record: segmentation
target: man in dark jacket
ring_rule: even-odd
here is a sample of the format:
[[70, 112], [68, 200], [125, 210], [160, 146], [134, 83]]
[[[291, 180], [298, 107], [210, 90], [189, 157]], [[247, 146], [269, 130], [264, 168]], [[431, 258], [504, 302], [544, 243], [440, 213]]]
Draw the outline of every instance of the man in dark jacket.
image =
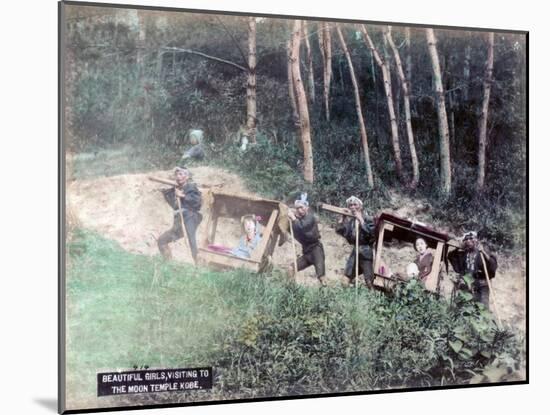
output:
[[[288, 216], [292, 227], [294, 238], [302, 245], [302, 255], [297, 259], [296, 263], [297, 271], [300, 271], [312, 265], [315, 267], [316, 275], [322, 286], [326, 286], [325, 267], [325, 257], [323, 245], [320, 240], [321, 236], [318, 227], [318, 219], [313, 213], [309, 211], [309, 204], [307, 200], [307, 193], [303, 193], [298, 201], [297, 199], [294, 204], [294, 209], [289, 209]], [[289, 272], [293, 273], [294, 269], [293, 263], [289, 268]]]
[[363, 274], [365, 282], [369, 288], [373, 287], [374, 272], [373, 271], [373, 253], [372, 246], [374, 242], [375, 228], [373, 220], [367, 216], [363, 210], [363, 204], [361, 200], [354, 196], [352, 196], [346, 200], [346, 205], [354, 217], [353, 218], [343, 215], [338, 222], [336, 229], [336, 233], [344, 237], [348, 243], [354, 247], [346, 263], [344, 274], [349, 280], [351, 285], [355, 282], [356, 268], [356, 223], [358, 223], [359, 232], [358, 237], [358, 275]]
[[180, 167], [175, 167], [175, 176], [177, 187], [163, 191], [164, 197], [173, 209], [174, 219], [172, 228], [162, 234], [158, 240], [158, 246], [161, 253], [167, 259], [171, 259], [171, 251], [168, 244], [182, 238], [184, 234], [182, 227], [182, 217], [185, 226], [190, 249], [194, 261], [196, 261], [197, 253], [196, 231], [199, 225], [202, 220], [202, 216], [199, 211], [201, 207], [202, 199], [201, 194], [195, 183], [190, 181], [190, 173], [188, 169]]
[[[489, 279], [494, 279], [497, 267], [497, 257], [487, 253], [480, 248], [476, 232], [467, 232], [462, 239], [463, 249], [456, 249], [448, 253], [447, 257], [453, 268], [460, 276], [460, 280], [455, 283], [460, 288], [466, 286], [472, 293], [476, 301], [483, 303], [489, 309], [489, 289], [484, 267], [486, 267]], [[467, 281], [467, 275], [471, 278], [471, 285]]]

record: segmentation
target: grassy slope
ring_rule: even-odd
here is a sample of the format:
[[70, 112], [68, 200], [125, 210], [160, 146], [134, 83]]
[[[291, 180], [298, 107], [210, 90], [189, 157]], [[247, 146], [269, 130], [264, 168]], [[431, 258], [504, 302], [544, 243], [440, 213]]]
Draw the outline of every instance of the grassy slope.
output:
[[116, 244], [89, 232], [78, 230], [73, 237], [68, 249], [69, 261], [67, 276], [67, 365], [69, 398], [72, 393], [92, 397], [95, 393], [95, 373], [103, 370], [128, 369], [136, 365], [154, 367], [192, 367], [214, 365], [209, 357], [226, 330], [239, 326], [243, 319], [256, 311], [260, 303], [269, 303], [282, 292], [282, 286], [242, 271], [219, 273], [163, 261], [157, 257], [153, 258], [127, 253]]
[[[279, 275], [255, 275], [245, 271], [217, 272], [163, 261], [158, 257], [146, 257], [125, 252], [115, 243], [87, 231], [78, 230], [72, 235], [68, 250], [67, 293], [67, 362], [69, 407], [91, 407], [160, 402], [178, 399], [194, 400], [332, 392], [467, 382], [473, 373], [480, 373], [478, 382], [485, 381], [481, 371], [488, 360], [477, 357], [482, 350], [494, 356], [503, 351], [503, 346], [493, 346], [494, 326], [485, 318], [468, 319], [461, 313], [457, 315], [446, 303], [424, 293], [419, 285], [408, 287], [393, 298], [367, 290], [332, 289], [322, 290], [290, 284]], [[130, 369], [136, 365], [154, 368], [214, 366], [216, 376], [214, 390], [180, 394], [142, 395], [138, 397], [96, 398], [95, 376], [97, 372]], [[515, 346], [509, 355], [511, 371], [520, 359]], [[467, 314], [477, 311], [476, 305], [472, 305]], [[459, 338], [465, 344], [456, 349]], [[449, 349], [452, 341], [456, 351]]]

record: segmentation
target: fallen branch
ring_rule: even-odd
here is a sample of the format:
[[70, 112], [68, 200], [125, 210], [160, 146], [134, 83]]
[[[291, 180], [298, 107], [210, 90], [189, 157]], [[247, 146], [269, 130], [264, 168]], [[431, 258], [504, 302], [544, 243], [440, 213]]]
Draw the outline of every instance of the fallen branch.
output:
[[193, 50], [174, 47], [164, 47], [163, 50], [183, 53], [187, 53], [196, 55], [212, 60], [232, 66], [237, 68], [248, 73], [249, 69], [248, 68], [227, 60], [202, 53], [203, 52], [193, 51]]

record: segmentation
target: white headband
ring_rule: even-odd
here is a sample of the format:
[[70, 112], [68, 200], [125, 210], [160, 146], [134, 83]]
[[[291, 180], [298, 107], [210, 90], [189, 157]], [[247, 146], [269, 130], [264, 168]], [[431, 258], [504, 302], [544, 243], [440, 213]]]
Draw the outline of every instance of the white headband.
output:
[[477, 232], [473, 231], [469, 231], [464, 234], [462, 238], [462, 241], [464, 241], [468, 239], [477, 239]]
[[301, 199], [295, 200], [294, 204], [295, 206], [296, 207], [300, 206], [305, 207], [309, 207], [309, 203], [307, 200], [307, 193], [301, 193], [300, 198]]
[[346, 201], [346, 205], [348, 206], [353, 203], [360, 204], [358, 205], [363, 206], [363, 202], [358, 198], [355, 196], [350, 196]]

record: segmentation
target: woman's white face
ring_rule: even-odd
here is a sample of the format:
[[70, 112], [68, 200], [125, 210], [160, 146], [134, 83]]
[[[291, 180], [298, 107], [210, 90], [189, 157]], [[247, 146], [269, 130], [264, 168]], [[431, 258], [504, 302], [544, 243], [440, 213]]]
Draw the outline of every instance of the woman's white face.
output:
[[254, 232], [255, 230], [255, 223], [252, 221], [246, 220], [244, 223], [244, 228], [247, 234], [250, 234]]
[[415, 246], [417, 251], [422, 254], [425, 252], [426, 252], [427, 246], [426, 242], [422, 239], [419, 239], [415, 242]]

